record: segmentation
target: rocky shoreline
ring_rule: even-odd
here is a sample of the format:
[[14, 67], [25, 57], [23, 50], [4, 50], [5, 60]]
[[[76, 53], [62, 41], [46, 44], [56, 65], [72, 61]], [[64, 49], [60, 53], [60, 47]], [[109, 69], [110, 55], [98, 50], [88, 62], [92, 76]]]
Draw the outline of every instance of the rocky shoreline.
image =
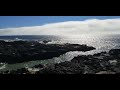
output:
[[57, 57], [67, 52], [72, 51], [84, 51], [82, 52], [89, 51], [95, 49], [94, 47], [89, 46], [85, 45], [73, 44], [65, 43], [67, 44], [48, 44], [49, 41], [43, 41], [43, 43], [40, 43], [36, 41], [16, 41], [8, 42], [1, 40], [0, 41], [0, 62], [5, 63], [12, 64], [25, 62], [30, 61], [37, 60], [50, 59], [54, 57]]
[[56, 65], [49, 66], [43, 69], [36, 73], [43, 74], [119, 74], [120, 72], [120, 49], [114, 49], [110, 50], [107, 54], [107, 52], [102, 52], [97, 54], [91, 55], [83, 55], [76, 57], [70, 61], [63, 62], [59, 64], [54, 64]]
[[[103, 52], [92, 55], [82, 55], [74, 58], [70, 61], [66, 61], [61, 63], [54, 64], [36, 65], [31, 68], [28, 67], [16, 70], [8, 71], [1, 71], [0, 73], [3, 74], [120, 74], [120, 49], [113, 49], [108, 52]], [[43, 43], [36, 42], [18, 41], [10, 42], [0, 41], [0, 61], [3, 62], [3, 60], [5, 61], [5, 60], [11, 64], [12, 63], [22, 62], [26, 59], [29, 61], [34, 58], [37, 59], [42, 59], [44, 55], [44, 58], [50, 58], [61, 55], [62, 54], [69, 51], [87, 51], [95, 49], [94, 47], [86, 46], [87, 45], [69, 44], [47, 44], [47, 42]], [[38, 53], [37, 55], [33, 53]], [[16, 60], [16, 57], [18, 61], [14, 61]], [[2, 59], [3, 57], [6, 59]], [[14, 56], [13, 54], [14, 52]]]
[[70, 61], [66, 61], [58, 64], [46, 65], [42, 65], [40, 64], [35, 66], [31, 68], [23, 68], [16, 71], [13, 71], [9, 72], [11, 71], [1, 72], [4, 74], [120, 74], [120, 49], [113, 49], [108, 52], [102, 52], [97, 54], [91, 55], [82, 55], [74, 58]]

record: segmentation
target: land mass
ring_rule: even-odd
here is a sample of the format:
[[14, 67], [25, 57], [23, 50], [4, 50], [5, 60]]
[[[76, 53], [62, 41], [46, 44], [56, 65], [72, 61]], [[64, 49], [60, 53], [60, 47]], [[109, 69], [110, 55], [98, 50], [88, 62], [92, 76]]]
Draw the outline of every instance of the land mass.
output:
[[120, 74], [120, 49], [113, 49], [108, 52], [103, 52], [92, 55], [82, 55], [74, 58], [70, 61], [67, 61], [60, 63], [49, 65], [44, 65], [38, 64], [40, 65], [35, 65], [34, 67], [30, 68], [25, 68], [19, 69], [16, 71], [9, 71], [3, 72], [1, 73], [8, 74]]
[[16, 41], [8, 42], [1, 40], [0, 43], [0, 62], [5, 63], [12, 64], [25, 62], [30, 61], [37, 60], [50, 59], [54, 57], [57, 57], [67, 52], [72, 51], [89, 51], [95, 49], [94, 47], [85, 45], [73, 44], [65, 43], [67, 44], [48, 44], [49, 41], [43, 41], [43, 43], [40, 43], [36, 41]]
[[41, 70], [36, 73], [41, 74], [120, 74], [120, 49], [114, 49], [110, 50], [107, 54], [107, 52], [102, 52], [97, 54], [91, 55], [82, 55], [74, 58], [70, 61], [68, 61], [57, 64], [51, 66], [49, 65], [46, 67], [45, 67]]
[[[0, 73], [3, 74], [120, 74], [120, 49], [112, 49], [108, 52], [103, 52], [92, 55], [82, 55], [75, 57], [70, 61], [67, 61], [59, 63], [54, 64], [36, 65], [31, 68], [28, 67], [16, 70], [8, 71], [1, 71]], [[23, 41], [18, 41], [10, 42], [0, 41], [0, 61], [2, 62], [15, 63], [27, 61], [39, 59], [41, 60], [47, 58], [51, 58], [65, 53], [69, 51], [87, 51], [95, 49], [94, 47], [84, 45], [72, 44], [47, 44], [47, 41], [44, 41], [44, 43], [35, 42]]]

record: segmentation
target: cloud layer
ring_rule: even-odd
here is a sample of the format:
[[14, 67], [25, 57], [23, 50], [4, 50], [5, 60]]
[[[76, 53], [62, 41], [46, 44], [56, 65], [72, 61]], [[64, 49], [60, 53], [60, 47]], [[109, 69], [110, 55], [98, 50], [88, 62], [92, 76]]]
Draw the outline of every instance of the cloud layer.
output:
[[15, 28], [8, 28], [0, 29], [0, 35], [74, 35], [89, 34], [120, 34], [120, 20], [119, 18], [117, 19], [107, 19], [103, 20], [95, 19], [91, 19], [83, 21], [72, 21], [62, 22], [47, 24], [40, 26], [23, 27]]

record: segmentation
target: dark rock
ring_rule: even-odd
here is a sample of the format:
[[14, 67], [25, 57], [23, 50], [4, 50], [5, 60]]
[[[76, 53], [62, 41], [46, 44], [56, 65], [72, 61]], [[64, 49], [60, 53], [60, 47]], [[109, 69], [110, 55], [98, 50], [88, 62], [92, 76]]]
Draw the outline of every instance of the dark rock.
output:
[[51, 42], [51, 40], [44, 40], [43, 43], [45, 43], [45, 44], [49, 42]]
[[40, 64], [38, 65], [36, 65], [32, 68], [43, 68], [45, 66]]
[[54, 57], [56, 57], [60, 56], [60, 55], [65, 53], [69, 51], [87, 51], [95, 49], [94, 47], [86, 46], [86, 45], [70, 44], [62, 44], [64, 45], [56, 44], [42, 44], [38, 42], [26, 41], [18, 41], [10, 42], [0, 41], [0, 62], [6, 62], [10, 64], [15, 63], [21, 63], [27, 61], [35, 60], [50, 59]]
[[[45, 74], [94, 74], [98, 73], [97, 74], [100, 72], [101, 73], [100, 71], [106, 71], [111, 70], [111, 72], [107, 72], [107, 73], [111, 73], [116, 71], [112, 68], [115, 67], [116, 62], [114, 61], [115, 62], [108, 60], [107, 61], [105, 57], [108, 57], [109, 55], [108, 56], [106, 52], [103, 52], [101, 53], [94, 55], [89, 55], [85, 56], [87, 55], [83, 55], [73, 58], [69, 63], [68, 61], [57, 64], [55, 64], [54, 68], [49, 68], [51, 67], [46, 68], [41, 71], [40, 72], [40, 73]], [[96, 56], [99, 57], [103, 56], [103, 59], [97, 58], [96, 57]], [[116, 68], [117, 72], [118, 72], [118, 71]]]
[[[117, 57], [116, 54], [119, 55], [119, 50], [111, 50], [111, 51], [107, 53], [108, 52], [102, 52], [97, 54], [91, 55], [82, 55], [74, 58], [70, 61], [66, 61], [61, 63], [56, 64], [52, 64], [50, 65], [48, 64], [44, 65], [40, 65], [42, 64], [34, 66], [33, 68], [40, 68], [39, 71], [35, 72], [34, 74], [120, 74], [120, 60], [119, 58], [115, 58]], [[33, 73], [28, 70], [27, 71], [24, 67], [23, 69], [19, 69], [16, 71], [12, 71], [0, 72], [2, 73], [17, 74], [15, 73], [20, 74], [24, 74], [22, 73], [29, 74], [33, 74]], [[68, 45], [70, 44], [67, 44], [64, 46]], [[57, 46], [59, 46], [58, 44]]]
[[10, 71], [10, 74], [21, 74], [28, 73], [28, 70], [24, 68], [16, 70], [14, 70]]
[[82, 74], [94, 74], [96, 70], [90, 66], [89, 65], [85, 65], [84, 68], [84, 73]]
[[83, 72], [83, 66], [82, 68], [79, 64], [75, 64], [70, 62], [65, 61], [67, 62], [64, 62], [59, 64], [55, 64], [55, 67], [53, 68], [48, 67], [50, 68], [46, 68], [40, 71], [41, 74], [82, 74]]
[[109, 51], [109, 54], [115, 57], [120, 57], [120, 49], [113, 49]]
[[101, 56], [106, 54], [108, 52], [103, 52], [95, 54], [92, 56]]

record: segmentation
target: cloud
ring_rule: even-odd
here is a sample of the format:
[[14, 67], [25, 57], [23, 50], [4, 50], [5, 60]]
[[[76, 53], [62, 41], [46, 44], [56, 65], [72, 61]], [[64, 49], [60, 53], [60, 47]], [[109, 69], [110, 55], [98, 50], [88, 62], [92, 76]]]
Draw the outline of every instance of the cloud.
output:
[[102, 20], [96, 19], [91, 19], [83, 21], [69, 21], [63, 22], [53, 23], [47, 24], [40, 26], [23, 27], [15, 28], [8, 28], [0, 29], [0, 35], [74, 35], [89, 34], [120, 34], [120, 20], [119, 18], [117, 19], [106, 19]]

